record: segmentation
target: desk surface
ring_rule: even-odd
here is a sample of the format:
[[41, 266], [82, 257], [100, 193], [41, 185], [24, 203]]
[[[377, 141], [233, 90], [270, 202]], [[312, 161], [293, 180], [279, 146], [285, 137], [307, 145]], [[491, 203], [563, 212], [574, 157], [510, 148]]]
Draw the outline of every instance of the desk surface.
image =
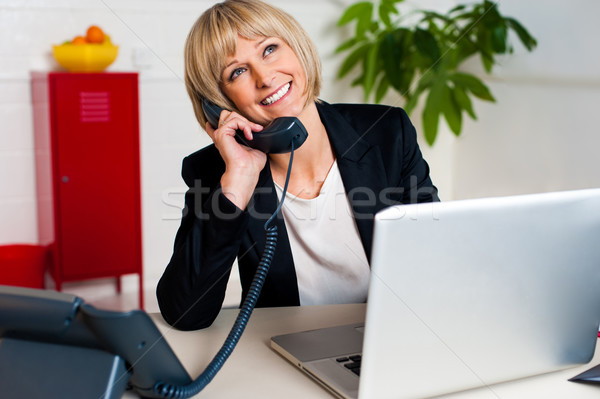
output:
[[[270, 336], [305, 330], [363, 321], [366, 305], [332, 305], [308, 307], [270, 308], [256, 309], [238, 345], [221, 370], [212, 381], [196, 398], [267, 398], [330, 399], [334, 397], [270, 348]], [[579, 398], [599, 398], [600, 386], [569, 382], [567, 379], [600, 363], [600, 348], [596, 347], [596, 355], [590, 364], [543, 375], [449, 395], [444, 398], [464, 399]], [[159, 314], [150, 315], [190, 375], [194, 378], [200, 374], [222, 345], [238, 313], [237, 309], [224, 309], [210, 328], [192, 332], [183, 332], [174, 329], [165, 323]]]

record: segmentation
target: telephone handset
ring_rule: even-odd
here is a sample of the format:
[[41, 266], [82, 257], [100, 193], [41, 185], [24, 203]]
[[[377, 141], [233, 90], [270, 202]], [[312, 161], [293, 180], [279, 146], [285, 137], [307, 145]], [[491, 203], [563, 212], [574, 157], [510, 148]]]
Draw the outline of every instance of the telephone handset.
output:
[[[293, 141], [293, 148], [296, 149], [302, 145], [308, 136], [306, 129], [297, 117], [279, 117], [264, 127], [262, 131], [256, 132], [253, 136], [253, 140], [247, 140], [240, 129], [236, 133], [236, 140], [242, 144], [266, 153], [286, 153], [291, 151]], [[204, 99], [202, 104], [204, 113], [211, 126], [216, 129], [218, 126], [220, 114], [223, 110], [215, 104]]]

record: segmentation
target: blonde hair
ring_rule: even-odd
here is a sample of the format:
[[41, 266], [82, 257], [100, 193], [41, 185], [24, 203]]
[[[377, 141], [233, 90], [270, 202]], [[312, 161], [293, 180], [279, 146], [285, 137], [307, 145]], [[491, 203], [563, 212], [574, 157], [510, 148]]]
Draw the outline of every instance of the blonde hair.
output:
[[193, 104], [195, 115], [203, 129], [206, 123], [201, 101], [205, 98], [223, 108], [239, 112], [234, 104], [221, 92], [220, 85], [227, 56], [235, 54], [238, 36], [248, 39], [260, 37], [276, 37], [282, 39], [294, 52], [300, 61], [306, 77], [307, 84], [305, 90], [308, 103], [317, 99], [321, 85], [321, 63], [314, 44], [305, 31], [295, 19], [282, 10], [258, 0], [227, 0], [213, 6], [202, 14], [195, 23], [188, 35], [185, 45], [185, 80], [187, 91]]

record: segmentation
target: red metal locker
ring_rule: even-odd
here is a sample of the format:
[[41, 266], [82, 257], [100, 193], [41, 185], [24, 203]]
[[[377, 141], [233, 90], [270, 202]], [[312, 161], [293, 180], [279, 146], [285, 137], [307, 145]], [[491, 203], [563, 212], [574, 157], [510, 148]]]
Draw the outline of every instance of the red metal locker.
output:
[[139, 137], [138, 77], [136, 73], [51, 73], [32, 73], [32, 97], [33, 101], [38, 199], [38, 223], [40, 243], [49, 247], [52, 255], [51, 275], [59, 291], [63, 282], [117, 276], [117, 286], [120, 291], [120, 275], [139, 274], [139, 306], [143, 308], [141, 237], [141, 222]]

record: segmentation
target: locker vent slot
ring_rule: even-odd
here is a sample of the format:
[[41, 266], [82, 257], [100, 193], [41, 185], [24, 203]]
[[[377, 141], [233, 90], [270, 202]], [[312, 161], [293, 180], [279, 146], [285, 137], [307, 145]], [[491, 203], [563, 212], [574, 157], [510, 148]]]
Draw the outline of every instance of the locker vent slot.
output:
[[110, 110], [110, 92], [99, 92], [83, 91], [79, 93], [79, 99], [80, 121], [83, 123], [101, 123], [110, 122], [111, 113]]

